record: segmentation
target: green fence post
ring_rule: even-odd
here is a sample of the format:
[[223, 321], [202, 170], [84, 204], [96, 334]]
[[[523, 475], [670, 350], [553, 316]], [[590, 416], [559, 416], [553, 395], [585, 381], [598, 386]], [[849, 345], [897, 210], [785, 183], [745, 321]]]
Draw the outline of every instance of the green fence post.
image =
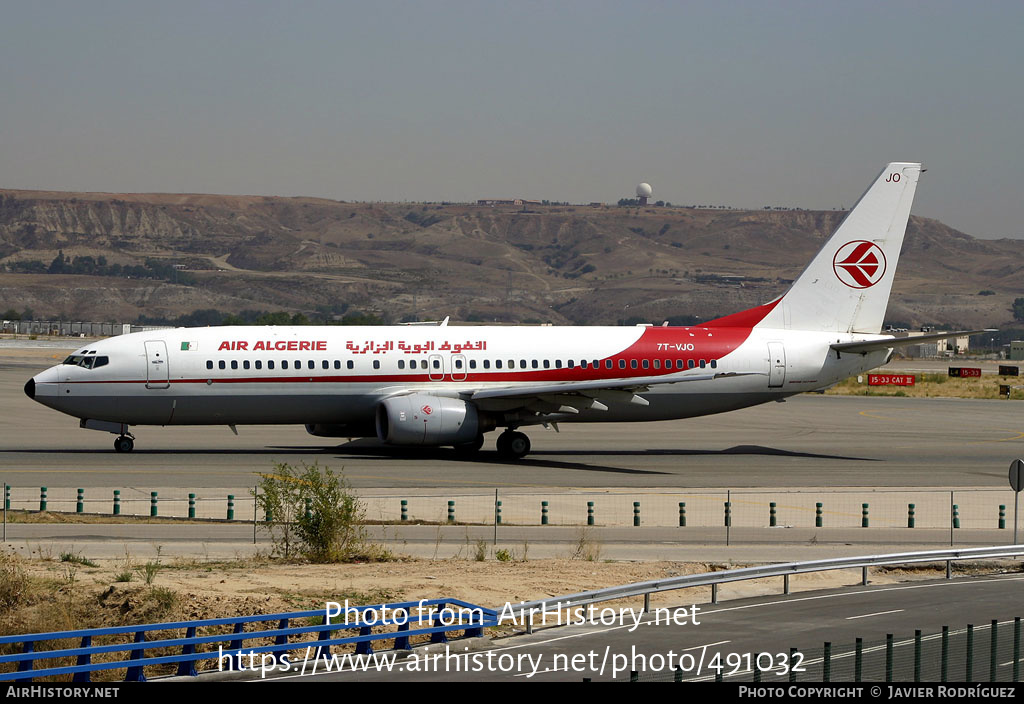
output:
[[685, 502], [679, 502], [679, 527], [686, 527], [686, 515]]
[[188, 493], [188, 518], [193, 519], [196, 517], [196, 493]]
[[998, 621], [994, 618], [991, 622], [990, 660], [990, 682], [996, 682], [997, 656], [998, 645], [997, 636], [997, 629]]
[[120, 503], [120, 490], [113, 490], [113, 515], [120, 515], [121, 510]]
[[234, 495], [228, 495], [227, 512], [226, 520], [234, 520]]
[[823, 682], [830, 682], [831, 672], [831, 642], [825, 642], [823, 652]]
[[915, 528], [915, 504], [909, 502], [908, 507], [908, 511], [907, 528]]
[[823, 527], [822, 511], [823, 503], [818, 501], [816, 504], [816, 508], [815, 527]]
[[549, 525], [549, 513], [548, 515], [549, 507], [549, 502], [545, 500], [541, 502], [541, 525]]
[[77, 492], [76, 513], [81, 514], [84, 512], [84, 489], [78, 487]]
[[40, 506], [39, 511], [42, 512], [47, 511], [47, 487], [43, 486], [40, 492]]
[[1021, 625], [1021, 617], [1014, 617], [1013, 659], [1012, 681], [1016, 682], [1019, 681], [1020, 647]]
[[447, 503], [448, 516], [447, 518], [448, 522], [453, 523], [455, 522], [455, 501], [450, 499]]
[[855, 657], [854, 680], [856, 682], [861, 682], [862, 680], [863, 643], [863, 638], [857, 637], [855, 643]]
[[770, 527], [777, 527], [777, 521], [776, 502], [770, 502], [769, 521]]
[[594, 501], [587, 501], [587, 525], [591, 526], [595, 525], [594, 505]]
[[640, 504], [639, 500], [638, 501], [633, 502], [633, 527], [638, 527], [641, 525]]
[[158, 491], [151, 491], [151, 497], [150, 516], [154, 517], [158, 516]]
[[408, 501], [404, 499], [400, 501], [401, 509], [401, 521], [408, 521]]
[[940, 681], [947, 682], [948, 670], [949, 633], [948, 626], [942, 626], [941, 651], [941, 658]]
[[967, 624], [966, 658], [965, 681], [969, 683], [973, 680], [973, 643], [974, 639], [973, 624]]
[[919, 628], [915, 630], [914, 651], [914, 682], [920, 682], [921, 670], [922, 638], [922, 632]]
[[999, 505], [999, 510], [998, 529], [1005, 529], [1006, 522], [1005, 519], [1005, 505]]
[[10, 485], [5, 483], [4, 488], [5, 486], [5, 493], [4, 502], [5, 510], [10, 510]]
[[960, 524], [959, 509], [957, 504], [953, 504], [953, 525], [954, 529], [960, 529]]
[[885, 682], [892, 682], [893, 668], [893, 658], [894, 638], [893, 634], [889, 633], [886, 636], [885, 672]]
[[865, 528], [869, 527], [869, 503], [862, 503], [862, 508], [861, 527]]

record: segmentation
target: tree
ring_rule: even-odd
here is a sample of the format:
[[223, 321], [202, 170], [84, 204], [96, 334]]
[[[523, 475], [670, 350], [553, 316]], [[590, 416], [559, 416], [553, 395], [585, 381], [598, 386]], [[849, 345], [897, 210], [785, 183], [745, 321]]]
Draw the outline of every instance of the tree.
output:
[[1015, 320], [1024, 321], [1024, 298], [1016, 298], [1013, 303], [1013, 314]]

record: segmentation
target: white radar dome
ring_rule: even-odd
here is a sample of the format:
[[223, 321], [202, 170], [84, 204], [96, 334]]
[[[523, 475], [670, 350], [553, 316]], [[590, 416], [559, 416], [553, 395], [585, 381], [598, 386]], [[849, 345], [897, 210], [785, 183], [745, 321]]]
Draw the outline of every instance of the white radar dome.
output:
[[653, 191], [652, 187], [647, 183], [640, 183], [636, 189], [636, 195], [639, 197], [649, 197], [652, 195]]

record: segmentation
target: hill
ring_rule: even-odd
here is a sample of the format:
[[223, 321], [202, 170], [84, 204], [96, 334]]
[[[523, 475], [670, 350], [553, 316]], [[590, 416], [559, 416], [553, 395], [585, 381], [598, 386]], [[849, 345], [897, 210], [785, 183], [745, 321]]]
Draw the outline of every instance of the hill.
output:
[[[613, 324], [624, 320], [656, 322], [679, 316], [713, 317], [765, 302], [784, 290], [846, 213], [834, 211], [755, 211], [670, 207], [565, 206], [492, 206], [453, 204], [348, 203], [321, 199], [189, 194], [108, 194], [0, 190], [0, 310], [30, 308], [37, 316], [97, 320], [171, 318], [199, 309], [288, 311], [328, 317], [359, 310], [395, 321], [412, 318], [569, 324]], [[978, 240], [934, 220], [912, 217], [887, 319], [905, 326], [942, 323], [969, 326], [1000, 325], [1012, 320], [1011, 301], [1024, 294], [1024, 241]]]

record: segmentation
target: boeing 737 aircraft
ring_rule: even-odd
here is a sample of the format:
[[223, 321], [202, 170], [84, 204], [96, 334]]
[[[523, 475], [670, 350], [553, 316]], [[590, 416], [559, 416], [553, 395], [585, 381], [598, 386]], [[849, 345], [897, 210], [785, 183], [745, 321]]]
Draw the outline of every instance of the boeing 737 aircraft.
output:
[[919, 163], [889, 163], [785, 295], [758, 307], [691, 327], [451, 327], [447, 326], [333, 327], [302, 326], [178, 328], [124, 335], [93, 343], [28, 381], [24, 389], [31, 399], [80, 419], [80, 427], [114, 433], [118, 453], [134, 449], [130, 425], [303, 424], [311, 435], [327, 437], [372, 437], [397, 446], [451, 446], [470, 453], [482, 448], [485, 433], [504, 427], [495, 444], [503, 456], [520, 459], [530, 451], [530, 440], [519, 428], [539, 424], [667, 420], [721, 413], [820, 389], [885, 363], [894, 347], [980, 331], [947, 332], [897, 340], [880, 332], [921, 167]]

